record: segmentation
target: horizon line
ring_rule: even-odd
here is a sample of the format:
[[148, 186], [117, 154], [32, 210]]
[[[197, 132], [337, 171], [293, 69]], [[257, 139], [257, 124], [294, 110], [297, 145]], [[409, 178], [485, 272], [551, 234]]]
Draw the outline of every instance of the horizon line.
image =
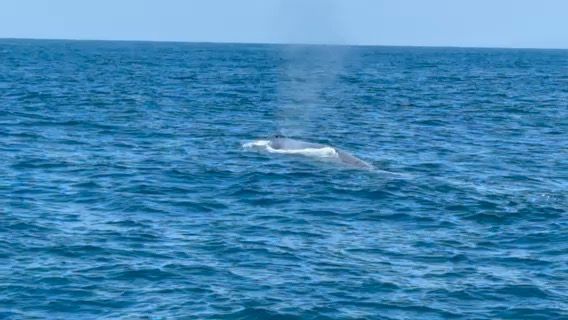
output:
[[27, 38], [13, 37], [0, 37], [0, 41], [5, 40], [14, 40], [19, 41], [23, 40], [40, 41], [66, 41], [89, 42], [130, 42], [153, 43], [174, 43], [197, 44], [223, 44], [246, 45], [270, 45], [293, 46], [326, 46], [349, 47], [388, 47], [401, 48], [405, 47], [412, 48], [442, 48], [465, 49], [487, 49], [510, 50], [543, 50], [566, 51], [568, 47], [564, 48], [554, 47], [517, 47], [485, 46], [451, 45], [433, 45], [381, 44], [346, 44], [342, 43], [288, 42], [263, 42], [219, 41], [208, 41], [186, 40], [160, 40], [138, 39], [101, 39], [79, 38], [49, 38], [31, 37]]

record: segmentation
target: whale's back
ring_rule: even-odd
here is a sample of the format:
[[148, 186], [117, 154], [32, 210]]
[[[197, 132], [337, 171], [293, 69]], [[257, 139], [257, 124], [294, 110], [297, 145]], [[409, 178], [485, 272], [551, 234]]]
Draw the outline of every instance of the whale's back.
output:
[[326, 145], [316, 143], [312, 143], [294, 139], [286, 138], [273, 138], [270, 142], [271, 147], [275, 149], [295, 150], [306, 149], [315, 149], [327, 147]]
[[363, 169], [373, 169], [372, 165], [354, 156], [346, 152], [341, 150], [337, 150], [338, 156], [341, 162], [342, 162], [351, 166]]
[[297, 155], [304, 156], [330, 162], [335, 162], [349, 167], [368, 170], [373, 169], [372, 165], [346, 152], [324, 144], [314, 143], [293, 139], [281, 137], [276, 137], [269, 140], [260, 140], [244, 144], [244, 147], [264, 150], [270, 153], [280, 154]]

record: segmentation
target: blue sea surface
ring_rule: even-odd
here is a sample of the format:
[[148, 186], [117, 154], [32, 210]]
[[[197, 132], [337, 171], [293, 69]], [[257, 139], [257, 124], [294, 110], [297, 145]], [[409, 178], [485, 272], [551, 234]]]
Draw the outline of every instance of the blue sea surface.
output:
[[[0, 319], [568, 319], [568, 50], [537, 50], [273, 45], [74, 41], [0, 40]], [[341, 148], [372, 164], [376, 170], [360, 170], [308, 158], [249, 151], [242, 144], [278, 134]]]

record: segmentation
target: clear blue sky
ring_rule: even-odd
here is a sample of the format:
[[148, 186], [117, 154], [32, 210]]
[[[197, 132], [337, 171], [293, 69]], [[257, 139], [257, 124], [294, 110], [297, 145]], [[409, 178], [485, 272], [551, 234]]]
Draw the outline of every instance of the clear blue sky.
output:
[[568, 0], [6, 0], [0, 2], [0, 38], [39, 38], [186, 41], [228, 42], [317, 43], [450, 46], [568, 48]]

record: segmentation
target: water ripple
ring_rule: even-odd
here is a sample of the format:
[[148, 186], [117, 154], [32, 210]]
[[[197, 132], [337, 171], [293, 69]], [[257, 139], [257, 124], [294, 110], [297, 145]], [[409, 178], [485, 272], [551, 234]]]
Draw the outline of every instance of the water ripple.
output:
[[[0, 299], [0, 319], [135, 318], [272, 319], [568, 319], [568, 214], [568, 144], [568, 93], [566, 89], [567, 51], [358, 47], [293, 47], [260, 45], [0, 40]], [[301, 158], [248, 152], [240, 147], [245, 142], [280, 132], [342, 148], [372, 162], [377, 171], [361, 172]]]

